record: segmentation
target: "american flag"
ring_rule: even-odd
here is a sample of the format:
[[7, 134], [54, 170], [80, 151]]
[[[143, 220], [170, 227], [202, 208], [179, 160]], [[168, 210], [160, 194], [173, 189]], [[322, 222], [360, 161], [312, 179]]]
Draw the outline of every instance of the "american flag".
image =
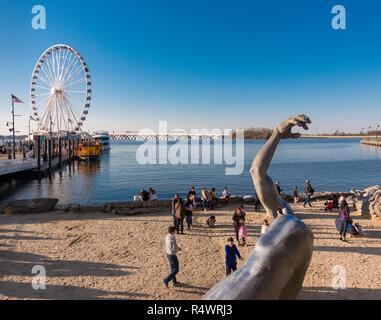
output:
[[16, 97], [12, 94], [12, 103], [24, 103], [22, 100]]

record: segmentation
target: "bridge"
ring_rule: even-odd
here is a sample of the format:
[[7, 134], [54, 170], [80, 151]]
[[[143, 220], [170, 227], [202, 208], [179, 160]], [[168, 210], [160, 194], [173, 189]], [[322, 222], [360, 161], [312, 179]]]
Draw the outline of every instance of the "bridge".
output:
[[225, 135], [221, 133], [197, 134], [173, 133], [164, 135], [154, 134], [143, 134], [135, 132], [129, 132], [125, 133], [110, 133], [110, 140], [156, 140], [160, 139], [165, 140], [177, 140], [188, 139], [197, 140], [206, 139], [217, 140], [224, 139]]

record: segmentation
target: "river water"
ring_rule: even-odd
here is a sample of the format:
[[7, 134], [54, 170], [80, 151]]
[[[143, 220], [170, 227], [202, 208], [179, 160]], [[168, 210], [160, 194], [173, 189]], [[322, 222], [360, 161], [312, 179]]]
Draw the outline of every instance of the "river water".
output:
[[[211, 147], [212, 164], [178, 164], [139, 164], [136, 158], [136, 152], [143, 142], [133, 141], [112, 141], [110, 151], [104, 155], [100, 161], [95, 163], [77, 162], [72, 165], [66, 165], [61, 172], [56, 171], [51, 176], [40, 180], [2, 182], [0, 200], [9, 199], [24, 199], [50, 197], [58, 198], [61, 203], [98, 204], [113, 201], [130, 201], [143, 189], [150, 187], [156, 190], [159, 199], [169, 199], [178, 191], [183, 197], [192, 185], [200, 195], [202, 187], [210, 188], [215, 187], [219, 195], [226, 185], [232, 193], [238, 195], [249, 195], [255, 193], [249, 170], [254, 157], [266, 141], [262, 140], [246, 140], [244, 144], [244, 169], [241, 175], [225, 175], [225, 169], [233, 165], [215, 164], [213, 160], [213, 143]], [[348, 191], [353, 188], [358, 189], [381, 183], [381, 148], [361, 145], [359, 139], [298, 139], [296, 140], [282, 140], [277, 150], [270, 168], [269, 173], [273, 180], [278, 180], [286, 193], [291, 194], [295, 184], [303, 192], [306, 178], [310, 179], [315, 191]], [[189, 158], [193, 152], [189, 143]], [[169, 149], [176, 142], [169, 142]]]

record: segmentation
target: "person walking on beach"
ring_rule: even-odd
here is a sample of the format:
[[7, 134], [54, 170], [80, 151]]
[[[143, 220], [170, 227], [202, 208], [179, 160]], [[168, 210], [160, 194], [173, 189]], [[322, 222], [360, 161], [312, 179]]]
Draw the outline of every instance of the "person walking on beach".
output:
[[188, 195], [185, 199], [184, 205], [185, 209], [185, 216], [188, 230], [190, 230], [192, 225], [193, 206], [193, 203], [191, 199], [190, 199]]
[[340, 240], [345, 241], [348, 225], [351, 220], [349, 207], [346, 201], [344, 201], [340, 203], [339, 208], [339, 215], [336, 220], [337, 227], [340, 234]]
[[294, 186], [293, 196], [294, 198], [294, 202], [295, 204], [298, 203], [299, 198], [299, 194], [297, 186]]
[[304, 208], [307, 203], [308, 203], [310, 207], [312, 207], [311, 202], [310, 203], [312, 194], [313, 196], [314, 190], [311, 185], [309, 179], [306, 180], [305, 190], [306, 200], [303, 205]]
[[167, 257], [169, 261], [171, 270], [170, 274], [163, 281], [163, 282], [168, 289], [168, 283], [173, 280], [173, 285], [175, 286], [179, 284], [177, 281], [176, 276], [179, 271], [179, 262], [176, 253], [181, 250], [181, 248], [177, 246], [176, 239], [174, 235], [176, 230], [172, 225], [168, 229], [168, 233], [165, 240], [165, 244]]
[[237, 264], [236, 257], [237, 257], [241, 260], [243, 259], [242, 258], [237, 248], [234, 243], [234, 241], [232, 237], [231, 237], [227, 239], [228, 243], [225, 247], [226, 259], [225, 258], [226, 270], [226, 276], [228, 276], [237, 269]]

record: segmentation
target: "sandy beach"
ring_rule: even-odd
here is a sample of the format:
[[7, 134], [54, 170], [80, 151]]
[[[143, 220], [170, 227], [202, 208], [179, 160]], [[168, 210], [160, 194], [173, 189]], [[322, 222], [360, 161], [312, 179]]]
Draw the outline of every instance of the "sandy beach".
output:
[[[102, 213], [51, 212], [39, 214], [0, 216], [0, 299], [199, 299], [214, 285], [225, 277], [224, 248], [227, 237], [233, 236], [232, 219], [233, 207], [225, 207], [212, 212], [217, 218], [217, 228], [209, 230], [204, 223], [209, 213], [195, 212], [194, 217], [194, 229], [176, 237], [183, 251], [179, 253], [180, 271], [177, 277], [181, 283], [180, 287], [165, 288], [162, 282], [169, 272], [169, 264], [165, 255], [164, 240], [167, 228], [172, 220], [170, 212], [132, 216], [119, 216]], [[313, 257], [298, 299], [381, 299], [381, 280], [379, 271], [381, 266], [381, 221], [372, 221], [353, 214], [353, 218], [363, 226], [364, 234], [363, 238], [350, 238], [347, 244], [340, 241], [334, 223], [336, 212], [324, 212], [322, 202], [313, 202], [314, 208], [303, 208], [302, 204], [292, 205], [298, 217], [311, 228], [315, 236]], [[264, 211], [255, 212], [253, 206], [247, 206], [248, 247], [238, 247], [244, 259], [238, 263], [239, 267], [251, 253], [259, 236], [262, 223], [265, 216]], [[46, 290], [33, 290], [31, 283], [33, 278], [32, 267], [40, 264], [46, 268]], [[335, 275], [331, 269], [336, 265], [343, 265], [346, 271], [346, 289], [336, 290], [332, 288], [332, 280]]]

